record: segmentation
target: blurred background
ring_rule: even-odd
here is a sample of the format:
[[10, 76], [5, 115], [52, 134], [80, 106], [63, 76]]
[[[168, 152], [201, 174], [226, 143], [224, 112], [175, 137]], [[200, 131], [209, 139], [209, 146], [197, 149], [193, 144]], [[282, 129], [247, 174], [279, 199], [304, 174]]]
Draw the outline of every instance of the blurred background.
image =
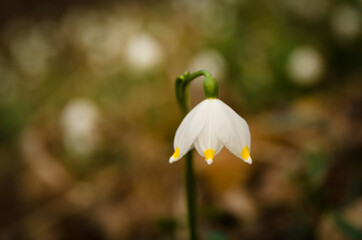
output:
[[[362, 128], [362, 64], [361, 1], [311, 0], [277, 0], [269, 1], [232, 0], [91, 1], [74, 1], [19, 0], [1, 2], [0, 13], [0, 240], [43, 240], [84, 239], [91, 240], [136, 239], [187, 239], [186, 209], [182, 160], [171, 165], [167, 161], [173, 153], [173, 137], [182, 119], [174, 94], [174, 79], [185, 71], [208, 70], [219, 80], [220, 98], [248, 121], [251, 130], [253, 165], [246, 164], [224, 149], [210, 166], [195, 153], [197, 179], [199, 232], [202, 239], [212, 240], [235, 239], [316, 239], [327, 240], [362, 239]], [[203, 100], [202, 79], [197, 79], [191, 85], [191, 107]]]

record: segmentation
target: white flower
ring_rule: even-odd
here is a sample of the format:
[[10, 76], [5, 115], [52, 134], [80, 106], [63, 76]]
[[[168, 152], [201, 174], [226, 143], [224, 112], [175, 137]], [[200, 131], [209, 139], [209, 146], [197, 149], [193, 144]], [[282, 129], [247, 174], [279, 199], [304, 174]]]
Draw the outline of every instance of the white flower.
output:
[[140, 33], [130, 39], [126, 46], [126, 59], [130, 67], [136, 70], [147, 70], [157, 66], [161, 64], [164, 59], [164, 51], [161, 44], [151, 35], [146, 33]]
[[97, 107], [94, 103], [87, 99], [79, 98], [80, 99], [75, 99], [68, 103], [62, 113], [61, 120], [62, 127], [64, 138], [65, 146], [72, 152], [78, 155], [87, 155], [91, 153], [96, 148], [99, 141], [99, 135], [97, 127], [98, 123], [100, 119], [100, 113]]
[[170, 157], [169, 162], [172, 163], [180, 159], [194, 146], [200, 155], [204, 157], [207, 163], [211, 164], [215, 155], [219, 153], [221, 149], [225, 146], [235, 155], [251, 165], [252, 161], [250, 154], [251, 138], [248, 125], [245, 120], [219, 99], [206, 99], [199, 104], [191, 111], [186, 116], [177, 130], [174, 141], [174, 154]]
[[334, 10], [331, 16], [330, 22], [331, 28], [334, 34], [341, 40], [353, 40], [357, 38], [361, 31], [361, 16], [358, 10], [358, 9], [355, 8], [349, 5], [341, 5]]
[[322, 78], [325, 71], [325, 63], [323, 57], [318, 50], [310, 46], [300, 46], [293, 51], [290, 55], [287, 64], [287, 70], [291, 78], [295, 83], [306, 86], [310, 86], [318, 83]]

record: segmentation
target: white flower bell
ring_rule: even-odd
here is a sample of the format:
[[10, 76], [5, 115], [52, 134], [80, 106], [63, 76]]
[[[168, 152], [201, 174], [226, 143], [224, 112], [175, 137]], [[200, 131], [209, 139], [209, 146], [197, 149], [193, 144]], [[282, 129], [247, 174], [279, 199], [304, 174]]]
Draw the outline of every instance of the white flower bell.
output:
[[204, 157], [207, 163], [211, 164], [215, 155], [219, 153], [223, 146], [229, 149], [229, 151], [251, 165], [252, 161], [250, 155], [251, 137], [248, 125], [245, 120], [241, 117], [227, 105], [217, 98], [207, 98], [188, 113], [177, 130], [174, 140], [174, 154], [170, 157], [169, 162], [172, 163], [180, 159], [190, 150], [195, 147], [200, 155]]

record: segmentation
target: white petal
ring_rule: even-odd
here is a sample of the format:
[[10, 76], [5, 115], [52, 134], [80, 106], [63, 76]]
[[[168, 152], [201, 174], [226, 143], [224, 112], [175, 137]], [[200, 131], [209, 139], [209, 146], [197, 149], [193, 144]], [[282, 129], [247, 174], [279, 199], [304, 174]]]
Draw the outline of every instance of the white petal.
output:
[[204, 100], [188, 113], [181, 123], [179, 127], [176, 132], [174, 140], [174, 148], [175, 152], [173, 156], [170, 157], [169, 162], [171, 163], [176, 161], [183, 157], [191, 148], [194, 141], [202, 130], [205, 124], [207, 115], [205, 110], [206, 100]]
[[[205, 108], [206, 116], [207, 116], [206, 120], [205, 125], [201, 132], [197, 138], [194, 143], [195, 147], [200, 155], [204, 157], [208, 164], [211, 164], [215, 155], [219, 153], [223, 146], [223, 145], [216, 135], [215, 127], [217, 119], [218, 118], [214, 115], [218, 115], [218, 113], [214, 111], [216, 110], [215, 105], [217, 100], [215, 99], [208, 99], [204, 101], [206, 101]], [[213, 156], [207, 156], [205, 157], [205, 151], [206, 151], [211, 149], [213, 151], [211, 155]]]
[[250, 164], [253, 163], [249, 153], [251, 146], [251, 140], [250, 131], [248, 125], [245, 120], [241, 117], [233, 110], [227, 105], [220, 100], [217, 100], [217, 104], [215, 112], [217, 112], [217, 123], [215, 127], [216, 133], [222, 144], [226, 146], [232, 153], [246, 162]]

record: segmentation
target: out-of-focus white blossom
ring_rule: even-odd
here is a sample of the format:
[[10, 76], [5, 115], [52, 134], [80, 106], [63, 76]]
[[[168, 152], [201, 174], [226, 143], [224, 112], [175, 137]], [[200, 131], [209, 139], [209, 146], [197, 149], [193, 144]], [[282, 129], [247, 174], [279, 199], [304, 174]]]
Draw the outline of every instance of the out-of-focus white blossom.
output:
[[93, 152], [99, 142], [99, 133], [97, 130], [97, 126], [99, 121], [100, 115], [98, 109], [90, 100], [84, 99], [75, 99], [66, 105], [62, 113], [61, 118], [61, 123], [65, 146], [71, 152], [77, 155], [87, 155]]
[[159, 42], [151, 35], [147, 33], [140, 33], [130, 39], [126, 45], [126, 51], [125, 49], [126, 58], [128, 65], [134, 70], [148, 70], [159, 65], [164, 59], [164, 50]]
[[201, 69], [212, 69], [211, 73], [217, 80], [221, 79], [225, 76], [226, 66], [226, 62], [224, 58], [218, 51], [211, 49], [206, 49], [201, 51], [200, 51], [194, 55], [191, 59], [189, 63], [188, 70], [192, 72], [197, 71]]
[[29, 26], [29, 24], [20, 22], [11, 23], [8, 27], [11, 31], [5, 33], [5, 38], [9, 47], [12, 58], [15, 60], [16, 66], [21, 72], [27, 75], [36, 77], [38, 80], [47, 71], [49, 66], [49, 62], [55, 55], [57, 51], [57, 46], [52, 42], [51, 37], [51, 33], [39, 27]]
[[[83, 12], [75, 11], [77, 12], [71, 12], [64, 17], [61, 26], [61, 32], [64, 38], [84, 51], [90, 64], [95, 67], [101, 64], [103, 65], [114, 64], [116, 69], [120, 67], [120, 61], [123, 56], [126, 40], [130, 36], [139, 29], [139, 21], [132, 18], [124, 17], [121, 18], [117, 16], [101, 14], [100, 12], [88, 10]], [[98, 70], [96, 67], [94, 70]]]
[[331, 28], [333, 32], [339, 39], [344, 40], [352, 40], [356, 38], [360, 33], [361, 29], [361, 16], [359, 12], [355, 9], [352, 7], [348, 5], [344, 5], [335, 9], [332, 15], [331, 14], [330, 22]]
[[295, 49], [290, 55], [287, 64], [287, 71], [292, 80], [298, 84], [303, 85], [312, 85], [318, 83], [321, 79], [321, 78], [324, 73], [324, 60], [320, 53], [315, 48], [307, 46], [303, 46]]

